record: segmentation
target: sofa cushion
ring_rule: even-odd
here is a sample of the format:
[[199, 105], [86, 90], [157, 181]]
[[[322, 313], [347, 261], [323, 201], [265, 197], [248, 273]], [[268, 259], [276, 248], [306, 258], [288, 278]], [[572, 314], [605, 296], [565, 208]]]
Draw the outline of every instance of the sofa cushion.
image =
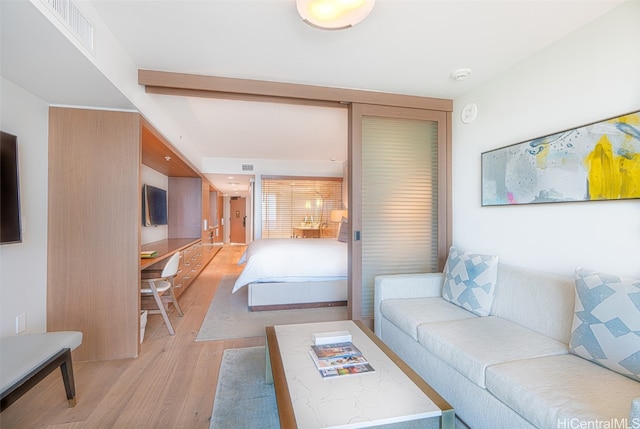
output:
[[480, 316], [488, 316], [491, 310], [497, 277], [498, 256], [494, 256], [468, 252], [451, 247], [444, 269], [445, 277], [442, 294], [443, 298]]
[[418, 326], [425, 323], [433, 323], [463, 319], [473, 318], [477, 318], [478, 316], [439, 297], [432, 298], [392, 299], [387, 299], [381, 302], [380, 309], [382, 316], [391, 322], [418, 342]]
[[574, 277], [556, 275], [525, 268], [499, 264], [498, 271], [498, 281], [495, 293], [491, 314], [509, 320], [564, 343], [569, 344], [574, 311], [575, 295], [575, 281]]
[[507, 405], [537, 427], [546, 428], [594, 427], [588, 425], [597, 422], [610, 422], [616, 419], [620, 422], [629, 417], [632, 399], [640, 395], [640, 383], [634, 381], [573, 355], [568, 355], [544, 357], [507, 362], [487, 367], [486, 381], [487, 389]]
[[579, 267], [576, 271], [576, 290], [575, 309], [570, 346], [570, 352], [631, 378], [640, 381], [640, 280], [636, 280], [599, 273]]
[[451, 366], [474, 383], [480, 387], [485, 388], [485, 369], [490, 365], [513, 360], [552, 355], [568, 354], [567, 345], [506, 320], [492, 316], [431, 324], [423, 324], [418, 327], [418, 341], [434, 355]]

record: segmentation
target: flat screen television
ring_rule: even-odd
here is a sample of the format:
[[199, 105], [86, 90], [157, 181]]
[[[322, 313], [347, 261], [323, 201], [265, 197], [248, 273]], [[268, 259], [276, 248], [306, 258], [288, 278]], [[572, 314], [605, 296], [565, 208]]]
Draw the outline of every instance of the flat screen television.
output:
[[144, 184], [143, 186], [142, 199], [142, 221], [144, 226], [167, 225], [167, 191], [150, 185]]
[[0, 240], [0, 244], [17, 243], [22, 241], [21, 236], [20, 207], [18, 172], [18, 156], [17, 137], [4, 132], [0, 132]]

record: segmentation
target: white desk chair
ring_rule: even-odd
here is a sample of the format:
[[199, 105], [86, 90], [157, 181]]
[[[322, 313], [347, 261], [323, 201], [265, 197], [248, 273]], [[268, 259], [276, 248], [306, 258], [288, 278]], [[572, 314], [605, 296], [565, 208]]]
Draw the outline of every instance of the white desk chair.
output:
[[141, 279], [141, 295], [146, 296], [153, 296], [158, 307], [158, 310], [149, 310], [149, 313], [158, 313], [162, 314], [165, 323], [169, 331], [170, 335], [174, 335], [175, 333], [164, 306], [163, 298], [166, 298], [165, 293], [168, 292], [170, 300], [181, 318], [183, 314], [174, 292], [174, 278], [178, 271], [180, 252], [177, 252], [171, 256], [162, 271], [160, 277], [156, 278], [146, 279]]

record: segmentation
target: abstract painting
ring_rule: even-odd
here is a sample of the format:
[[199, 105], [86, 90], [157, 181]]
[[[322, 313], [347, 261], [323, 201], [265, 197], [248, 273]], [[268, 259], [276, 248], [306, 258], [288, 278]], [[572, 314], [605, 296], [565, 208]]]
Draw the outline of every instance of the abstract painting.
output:
[[640, 199], [640, 111], [606, 120], [483, 153], [482, 158], [482, 206], [601, 200]]

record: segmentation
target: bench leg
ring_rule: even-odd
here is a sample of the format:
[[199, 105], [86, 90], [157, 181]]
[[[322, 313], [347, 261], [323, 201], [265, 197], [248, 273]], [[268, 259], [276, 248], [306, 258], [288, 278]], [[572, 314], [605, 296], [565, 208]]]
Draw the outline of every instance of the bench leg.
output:
[[69, 406], [69, 407], [73, 407], [76, 405], [75, 390], [75, 386], [71, 354], [70, 350], [66, 348], [66, 352], [64, 355], [64, 360], [60, 366], [63, 381]]
[[61, 369], [69, 406], [74, 406], [76, 401], [75, 396], [75, 389], [71, 357], [71, 349], [65, 348], [52, 357], [37, 368], [36, 368], [20, 380], [2, 392], [0, 408], [2, 411], [14, 402], [58, 367], [62, 368]]

